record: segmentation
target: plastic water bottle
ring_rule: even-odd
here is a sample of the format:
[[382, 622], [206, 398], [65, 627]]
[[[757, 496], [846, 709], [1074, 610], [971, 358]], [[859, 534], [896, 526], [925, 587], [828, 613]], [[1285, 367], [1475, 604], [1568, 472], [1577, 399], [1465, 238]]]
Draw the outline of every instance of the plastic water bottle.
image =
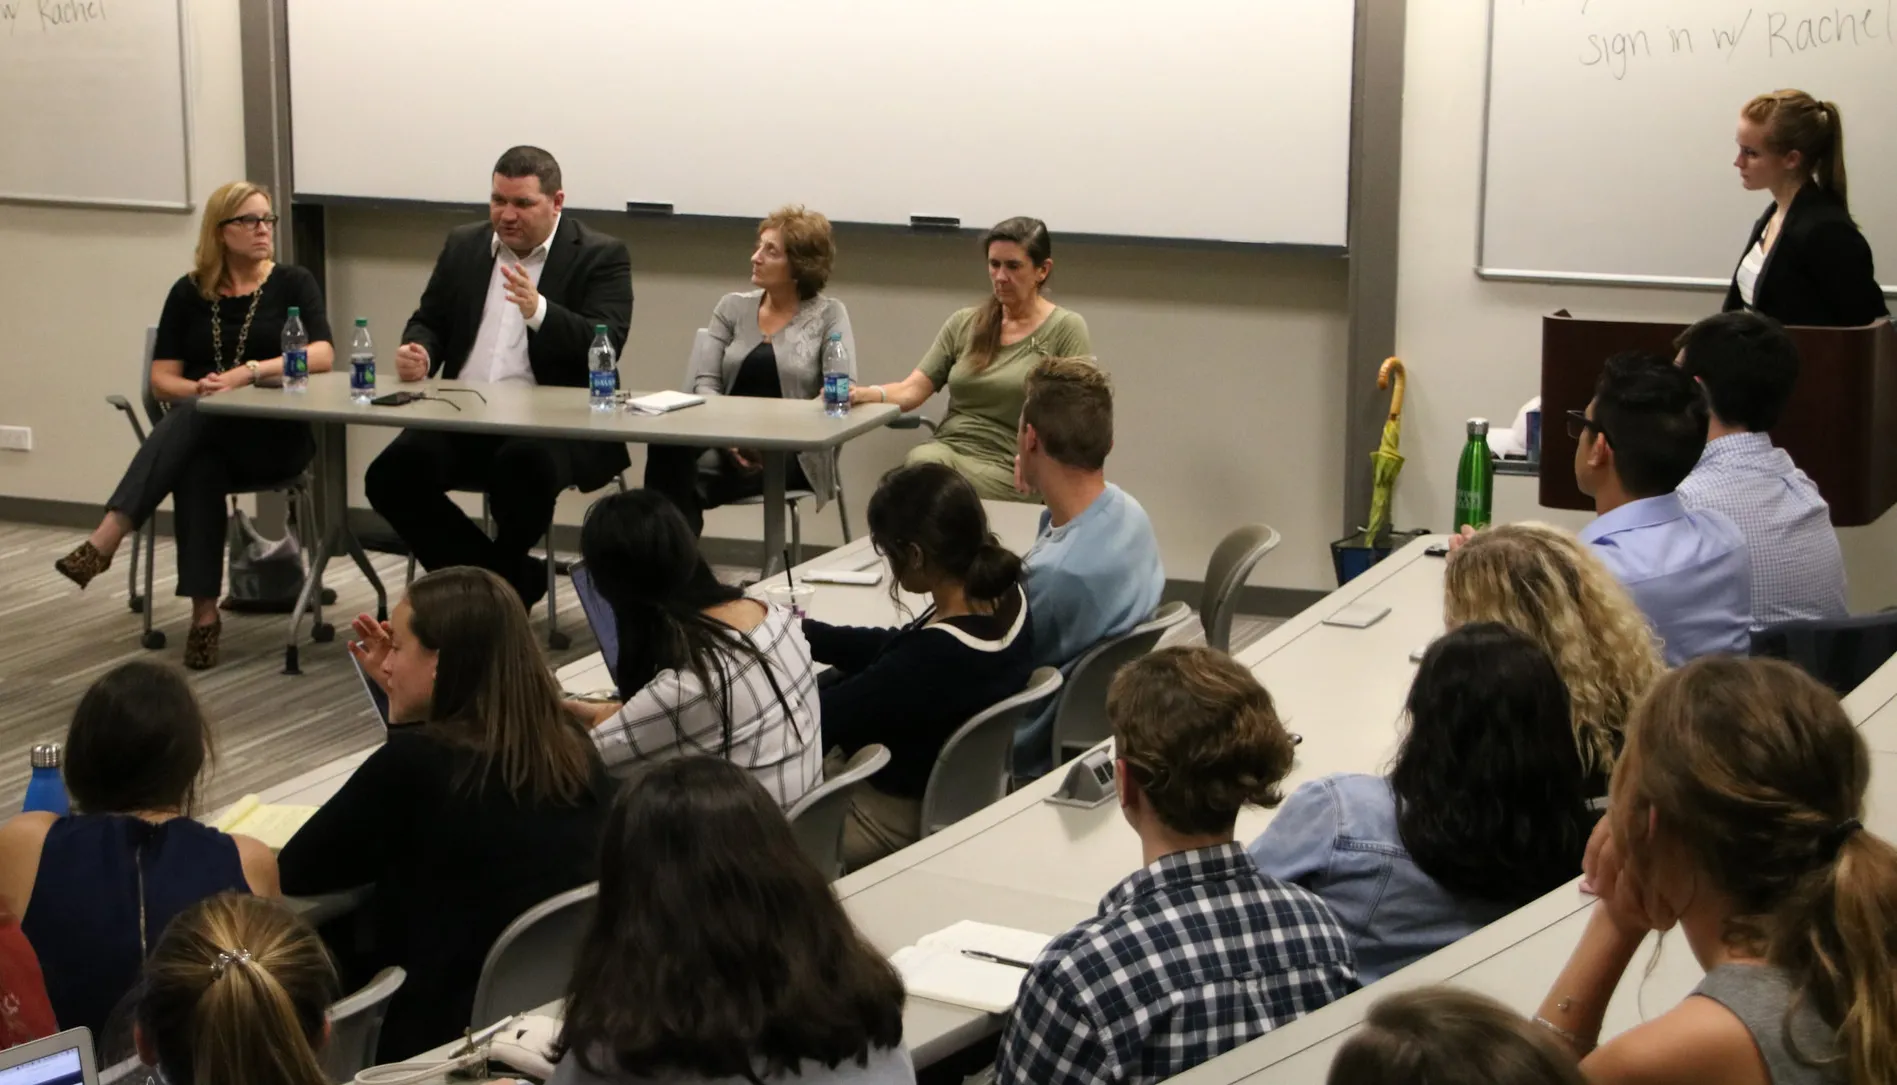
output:
[[352, 401], [360, 404], [369, 402], [374, 398], [376, 381], [374, 352], [366, 318], [355, 318], [350, 363], [350, 392]]
[[1453, 528], [1458, 533], [1465, 525], [1480, 529], [1489, 525], [1491, 518], [1494, 470], [1491, 452], [1487, 440], [1489, 424], [1486, 419], [1472, 418], [1467, 422], [1467, 438], [1458, 466]]
[[615, 396], [617, 385], [616, 355], [608, 337], [606, 324], [595, 324], [595, 335], [588, 353], [589, 379], [589, 405], [593, 411], [610, 411], [615, 409]]
[[283, 386], [287, 393], [302, 393], [307, 391], [309, 374], [308, 363], [308, 336], [300, 317], [300, 308], [289, 307], [281, 338], [283, 365]]
[[847, 415], [850, 409], [851, 369], [849, 354], [840, 333], [831, 333], [824, 348], [822, 360], [823, 378], [823, 401], [825, 413], [833, 418]]
[[61, 773], [64, 748], [57, 742], [34, 745], [30, 757], [31, 773], [25, 794], [23, 811], [45, 811], [64, 816], [70, 813], [69, 797]]

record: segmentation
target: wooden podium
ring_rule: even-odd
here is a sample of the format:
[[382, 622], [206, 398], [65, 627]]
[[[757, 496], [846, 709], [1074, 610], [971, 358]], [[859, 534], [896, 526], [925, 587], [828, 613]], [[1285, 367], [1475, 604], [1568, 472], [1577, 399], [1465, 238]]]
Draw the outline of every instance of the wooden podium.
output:
[[[1863, 328], [1788, 327], [1801, 356], [1800, 374], [1791, 399], [1771, 436], [1816, 483], [1829, 504], [1834, 525], [1842, 527], [1871, 524], [1897, 501], [1897, 332], [1887, 320]], [[1568, 435], [1566, 411], [1588, 406], [1606, 357], [1623, 350], [1651, 350], [1671, 358], [1676, 352], [1673, 342], [1687, 325], [1574, 318], [1563, 311], [1544, 318], [1541, 384], [1543, 426], [1539, 501], [1544, 507], [1585, 510], [1594, 506], [1576, 487], [1571, 467], [1577, 442]]]

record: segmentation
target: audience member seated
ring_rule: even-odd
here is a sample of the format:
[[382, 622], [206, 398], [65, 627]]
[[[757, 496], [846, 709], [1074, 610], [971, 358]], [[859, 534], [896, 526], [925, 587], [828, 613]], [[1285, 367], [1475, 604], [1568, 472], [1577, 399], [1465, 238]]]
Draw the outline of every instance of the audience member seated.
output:
[[[1542, 1003], [1536, 1019], [1567, 1042], [1589, 1081], [1758, 1085], [1867, 1085], [1891, 1081], [1897, 1058], [1897, 973], [1890, 934], [1897, 891], [1897, 850], [1862, 827], [1872, 760], [1864, 741], [1833, 693], [1788, 663], [1720, 658], [1702, 660], [1662, 678], [1634, 715], [1608, 813], [1590, 840], [1585, 870], [1599, 898], [1568, 963]], [[1681, 1004], [1597, 1046], [1605, 1009], [1648, 934], [1677, 926], [1706, 976]]]
[[921, 802], [936, 757], [957, 728], [981, 710], [1022, 690], [1033, 668], [1034, 642], [1027, 599], [1021, 584], [1021, 561], [993, 536], [974, 486], [945, 464], [921, 463], [897, 468], [886, 474], [869, 502], [867, 517], [873, 544], [891, 565], [896, 589], [930, 596], [931, 605], [911, 623], [899, 628], [840, 627], [807, 618], [802, 625], [814, 658], [840, 670], [841, 678], [820, 687], [823, 746], [848, 755], [871, 743], [889, 748], [892, 761], [855, 793], [841, 848], [846, 866], [860, 867], [919, 839]]
[[[841, 301], [823, 294], [836, 255], [831, 226], [825, 216], [794, 205], [778, 209], [759, 224], [757, 245], [750, 260], [753, 290], [725, 295], [717, 304], [689, 360], [686, 390], [707, 398], [720, 395], [815, 400], [823, 394], [824, 349], [832, 333], [841, 336], [854, 380], [856, 349], [847, 311]], [[742, 448], [714, 449], [653, 444], [646, 447], [645, 485], [671, 497], [696, 535], [702, 531], [704, 510], [763, 493], [762, 454]], [[833, 450], [814, 450], [798, 454], [788, 466], [786, 488], [812, 491], [820, 504], [832, 498], [836, 485]]]
[[[467, 382], [570, 387], [577, 403], [589, 382], [588, 349], [601, 325], [615, 351], [624, 351], [633, 305], [629, 252], [623, 242], [563, 215], [563, 177], [554, 156], [534, 146], [516, 146], [503, 153], [493, 169], [488, 222], [460, 226], [450, 232], [395, 355], [397, 376], [406, 383], [436, 376]], [[408, 428], [371, 462], [364, 476], [365, 495], [427, 570], [463, 565], [487, 568], [509, 582], [529, 607], [547, 593], [547, 566], [528, 555], [549, 529], [558, 497], [570, 485], [589, 492], [605, 485], [629, 466], [622, 443]], [[492, 538], [449, 498], [450, 489], [486, 492], [495, 532]], [[473, 395], [449, 393], [445, 398], [475, 402]]]
[[605, 820], [598, 901], [592, 924], [576, 957], [552, 1085], [616, 1085], [746, 1081], [770, 1085], [907, 1085], [916, 1079], [902, 1040], [904, 989], [895, 969], [853, 926], [823, 875], [805, 858], [776, 802], [753, 777], [719, 758], [683, 757], [655, 765], [626, 786]]
[[1568, 693], [1570, 722], [1587, 781], [1584, 794], [1593, 799], [1604, 795], [1632, 706], [1665, 669], [1651, 629], [1627, 592], [1590, 549], [1568, 533], [1544, 524], [1522, 523], [1489, 528], [1476, 534], [1450, 556], [1445, 572], [1445, 625], [1450, 629], [1477, 622], [1495, 622], [1526, 634], [1551, 658]]
[[187, 682], [176, 670], [143, 661], [124, 664], [97, 680], [79, 701], [66, 737], [64, 777], [76, 814], [62, 818], [47, 812], [22, 812], [0, 826], [0, 905], [16, 916], [43, 969], [52, 1010], [63, 1028], [86, 1026], [99, 1038], [117, 1003], [135, 983], [141, 963], [173, 917], [200, 899], [225, 891], [278, 895], [278, 866], [268, 847], [255, 839], [225, 834], [193, 820], [198, 783], [207, 763], [213, 761], [211, 731]]
[[1732, 519], [1746, 539], [1750, 567], [1753, 629], [1782, 621], [1835, 619], [1847, 616], [1845, 567], [1828, 505], [1815, 485], [1767, 435], [1780, 418], [1798, 377], [1801, 362], [1791, 338], [1770, 318], [1744, 309], [1708, 317], [1689, 328], [1679, 339], [1679, 366], [1702, 385], [1710, 401], [1709, 439], [1696, 467], [1678, 487], [1677, 494], [1688, 509], [1714, 510]]
[[701, 555], [692, 531], [668, 499], [653, 490], [639, 490], [603, 498], [589, 510], [582, 531], [581, 550], [596, 587], [612, 608], [619, 635], [618, 681], [632, 693], [624, 704], [574, 704], [575, 710], [592, 723], [593, 739], [616, 774], [641, 762], [698, 753], [721, 756], [755, 775], [781, 806], [788, 808], [823, 779], [815, 669], [803, 631], [788, 608], [770, 607], [719, 581]]
[[337, 974], [320, 937], [280, 903], [222, 894], [198, 903], [175, 919], [148, 959], [134, 1012], [134, 1038], [139, 1060], [156, 1070], [160, 1081], [196, 1085], [325, 1085], [329, 1080], [318, 1057], [330, 1033], [326, 1013], [338, 996]]
[[49, 1036], [59, 1031], [36, 954], [13, 915], [0, 910], [0, 1048], [7, 1048]]
[[1752, 600], [1747, 542], [1735, 523], [1720, 511], [1689, 509], [1675, 491], [1699, 461], [1706, 444], [1709, 419], [1705, 395], [1692, 378], [1658, 355], [1630, 352], [1609, 357], [1586, 412], [1570, 411], [1569, 431], [1578, 440], [1574, 466], [1578, 488], [1593, 499], [1598, 517], [1579, 533], [1630, 592], [1658, 633], [1669, 666], [1710, 654], [1744, 655], [1749, 649]]
[[932, 440], [912, 448], [907, 463], [947, 463], [970, 480], [984, 500], [1025, 500], [1015, 483], [1016, 434], [1029, 370], [1039, 358], [1088, 356], [1093, 353], [1085, 320], [1042, 295], [1053, 268], [1051, 235], [1037, 218], [1015, 217], [995, 225], [982, 240], [992, 289], [988, 301], [952, 314], [915, 370], [900, 383], [853, 388], [853, 403], [890, 402], [912, 413], [945, 386], [950, 402]]
[[[1038, 361], [1028, 376], [1018, 442], [1019, 484], [1046, 501], [1037, 539], [1025, 559], [1027, 592], [1035, 623], [1035, 663], [1068, 669], [1079, 656], [1101, 640], [1123, 635], [1150, 616], [1160, 603], [1166, 578], [1151, 523], [1140, 503], [1104, 477], [1104, 462], [1113, 445], [1113, 395], [1109, 376], [1089, 359], [1054, 358]], [[1051, 727], [1053, 705], [1017, 731], [1016, 773], [1027, 778], [1052, 768]]]
[[1586, 1080], [1554, 1037], [1488, 996], [1447, 986], [1412, 989], [1380, 999], [1335, 1054], [1327, 1079], [1328, 1085], [1586, 1085]]
[[1525, 635], [1491, 622], [1463, 626], [1439, 640], [1427, 651], [1407, 701], [1408, 727], [1389, 775], [1332, 774], [1298, 787], [1249, 851], [1265, 875], [1309, 889], [1329, 903], [1350, 938], [1360, 978], [1366, 985], [1408, 965], [1568, 882], [1579, 873], [1584, 848], [1594, 821], [1569, 720], [1567, 692], [1547, 655]]
[[228, 495], [234, 490], [286, 481], [307, 466], [315, 450], [309, 426], [298, 422], [201, 414], [198, 399], [282, 376], [282, 329], [295, 309], [308, 336], [307, 366], [312, 374], [329, 371], [335, 355], [321, 288], [307, 269], [273, 262], [276, 216], [266, 190], [245, 180], [221, 185], [206, 201], [193, 268], [172, 286], [159, 318], [150, 369], [151, 392], [168, 410], [142, 443], [106, 505], [106, 514], [87, 540], [55, 564], [59, 572], [83, 587], [107, 568], [124, 538], [144, 525], [168, 496], [172, 499], [177, 567], [176, 594], [192, 599], [192, 621], [184, 657], [187, 668], [206, 669], [218, 663], [221, 626], [218, 607], [222, 586]]
[[379, 1057], [390, 1062], [451, 1039], [468, 1027], [476, 983], [487, 951], [506, 925], [533, 904], [595, 879], [598, 829], [612, 785], [590, 738], [568, 711], [539, 652], [520, 601], [504, 580], [484, 570], [456, 567], [419, 577], [386, 624], [360, 616], [351, 650], [388, 695], [391, 720], [400, 725], [282, 849], [279, 858], [286, 893], [308, 896], [373, 885], [367, 909], [368, 947], [337, 947], [345, 984], [353, 990], [389, 964], [403, 967], [409, 975], [392, 1003], [380, 1038]]
[[1293, 765], [1294, 748], [1269, 695], [1246, 669], [1215, 649], [1165, 648], [1128, 665], [1114, 679], [1107, 702], [1121, 811], [1141, 839], [1145, 865], [1103, 897], [1098, 915], [1052, 941], [1030, 969], [1002, 1036], [996, 1070], [999, 1085], [1156, 1081], [1172, 1077], [1341, 997], [1359, 986], [1346, 934], [1324, 902], [1308, 891], [1263, 874], [1233, 838], [1236, 816], [1244, 804], [1278, 805], [1280, 784]]

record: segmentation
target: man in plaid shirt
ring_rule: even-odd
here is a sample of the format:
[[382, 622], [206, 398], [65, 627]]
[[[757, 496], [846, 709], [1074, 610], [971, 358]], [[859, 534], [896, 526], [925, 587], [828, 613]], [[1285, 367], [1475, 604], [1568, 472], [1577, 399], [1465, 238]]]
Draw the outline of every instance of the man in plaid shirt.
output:
[[1348, 939], [1327, 905], [1304, 889], [1263, 875], [1234, 839], [1235, 818], [1242, 804], [1276, 806], [1295, 751], [1269, 696], [1248, 670], [1210, 648], [1173, 648], [1154, 653], [1124, 668], [1112, 685], [1107, 706], [1117, 757], [1115, 766], [1122, 812], [1141, 838], [1146, 866], [1107, 893], [1097, 916], [1054, 940], [1033, 964], [1003, 1036], [995, 1072], [999, 1085], [1160, 1081], [1198, 1065], [1358, 988]]

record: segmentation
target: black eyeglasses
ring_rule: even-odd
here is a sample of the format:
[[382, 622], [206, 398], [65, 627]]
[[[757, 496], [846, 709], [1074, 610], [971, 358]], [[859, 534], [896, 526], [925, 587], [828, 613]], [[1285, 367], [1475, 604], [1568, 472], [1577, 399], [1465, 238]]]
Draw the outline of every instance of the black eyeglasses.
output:
[[1584, 410], [1571, 409], [1566, 412], [1568, 436], [1578, 441], [1583, 437], [1587, 430], [1591, 429], [1600, 434], [1612, 449], [1613, 440], [1610, 434], [1594, 420], [1588, 418]]
[[262, 215], [246, 215], [227, 218], [219, 223], [220, 227], [235, 225], [240, 225], [247, 229], [254, 230], [260, 226], [267, 226], [273, 228], [279, 221], [279, 215], [273, 213]]

